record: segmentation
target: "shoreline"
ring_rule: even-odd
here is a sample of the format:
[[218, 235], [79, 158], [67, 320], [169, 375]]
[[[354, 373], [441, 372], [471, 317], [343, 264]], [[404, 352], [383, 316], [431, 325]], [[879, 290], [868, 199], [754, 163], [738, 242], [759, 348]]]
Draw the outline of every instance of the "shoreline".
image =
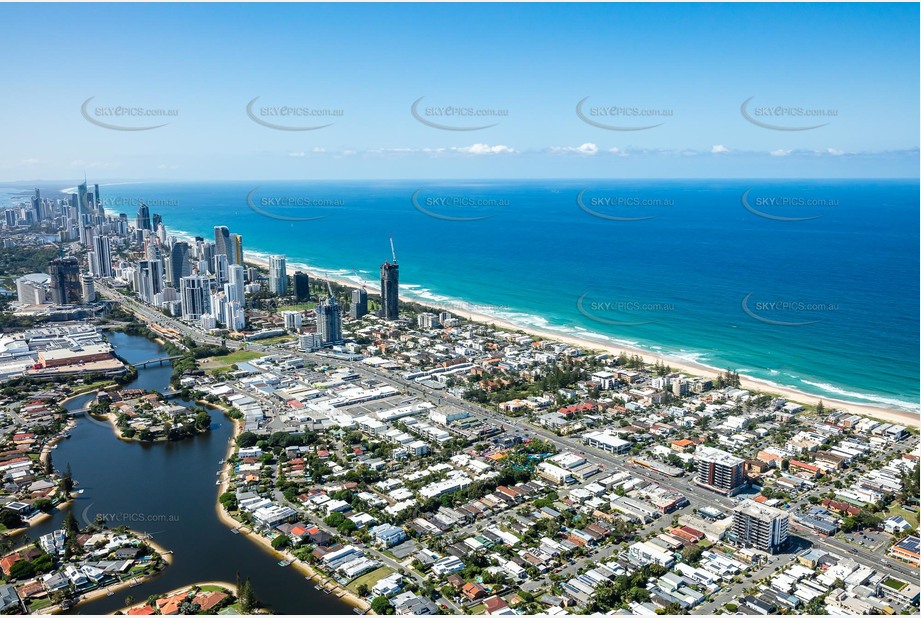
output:
[[[157, 577], [172, 564], [172, 552], [167, 550], [149, 538], [135, 536], [141, 541], [145, 543], [158, 553], [166, 565], [155, 574], [141, 578], [135, 577], [95, 589], [79, 596], [76, 601], [67, 611], [73, 610], [84, 604], [102, 597], [108, 597], [110, 592], [114, 594], [122, 590], [151, 581]], [[35, 614], [56, 614], [64, 611], [59, 604], [46, 607], [39, 610]], [[133, 535], [138, 535], [136, 531], [131, 531]]]
[[[233, 596], [238, 598], [238, 591], [235, 585], [227, 582], [215, 581], [210, 581], [206, 582], [198, 582], [190, 585], [182, 586], [158, 595], [162, 598], [174, 595], [184, 591], [190, 591], [194, 588], [200, 588], [206, 586], [215, 586], [224, 588], [232, 593]], [[131, 609], [144, 607], [148, 605], [147, 599], [140, 602], [125, 606], [107, 615], [116, 615], [116, 613], [126, 614]]]
[[[239, 534], [254, 542], [277, 559], [291, 560], [289, 567], [295, 568], [311, 581], [315, 581], [324, 588], [331, 578], [315, 570], [308, 564], [298, 559], [288, 550], [281, 552], [272, 547], [269, 539], [247, 527], [241, 522], [235, 519], [224, 509], [222, 504], [216, 499], [215, 506], [218, 518], [221, 522], [230, 528], [239, 530]], [[234, 423], [234, 431], [229, 441], [221, 476], [221, 484], [218, 490], [218, 498], [229, 490], [231, 474], [229, 458], [233, 455], [235, 448], [235, 439], [242, 431], [242, 423], [227, 416], [230, 421]], [[342, 585], [336, 584], [345, 594], [337, 598], [354, 607], [370, 613], [370, 604], [366, 601]], [[227, 410], [222, 406], [216, 406], [224, 410], [226, 416]]]
[[[475, 323], [487, 325], [491, 324], [513, 332], [521, 332], [544, 339], [564, 343], [586, 350], [601, 350], [617, 356], [622, 352], [631, 355], [639, 355], [645, 363], [653, 364], [660, 361], [670, 366], [673, 370], [695, 376], [714, 378], [723, 370], [699, 363], [682, 360], [636, 347], [619, 344], [603, 343], [587, 337], [557, 333], [534, 327], [517, 325], [507, 320], [481, 313], [460, 311], [457, 307], [426, 300], [401, 299], [402, 302], [408, 302], [440, 311], [446, 311]], [[764, 379], [740, 375], [740, 388], [781, 396], [789, 401], [812, 406], [822, 401], [827, 409], [833, 408], [845, 412], [874, 418], [884, 421], [921, 429], [921, 413], [853, 402], [806, 393], [795, 388], [776, 384]], [[319, 274], [308, 269], [303, 269], [313, 278], [330, 281], [350, 289], [356, 289], [360, 286], [355, 282], [344, 278]], [[244, 260], [268, 269], [268, 261], [263, 258], [249, 256]], [[298, 269], [293, 266], [287, 266], [289, 276]], [[380, 296], [376, 291], [368, 290], [369, 295]]]

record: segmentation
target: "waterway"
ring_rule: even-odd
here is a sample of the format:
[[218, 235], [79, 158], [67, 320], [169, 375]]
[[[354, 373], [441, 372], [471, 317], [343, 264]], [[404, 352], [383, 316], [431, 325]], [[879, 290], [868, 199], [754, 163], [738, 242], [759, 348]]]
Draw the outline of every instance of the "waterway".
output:
[[[53, 452], [53, 466], [62, 471], [69, 463], [78, 489], [84, 490], [71, 506], [81, 526], [102, 514], [109, 526], [128, 525], [131, 529], [151, 534], [154, 541], [173, 553], [173, 564], [151, 581], [76, 607], [72, 613], [105, 614], [120, 609], [129, 594], [137, 600], [201, 581], [236, 581], [237, 573], [251, 580], [257, 598], [276, 614], [352, 614], [351, 608], [339, 599], [316, 590], [313, 584], [294, 568], [277, 566], [277, 558], [243, 535], [236, 535], [218, 519], [215, 507], [219, 487], [214, 484], [232, 432], [232, 425], [220, 410], [211, 410], [211, 431], [180, 442], [149, 444], [119, 441], [110, 426], [85, 417], [78, 418], [70, 439], [61, 441]], [[132, 363], [167, 355], [161, 346], [142, 337], [113, 332], [108, 337], [120, 357]], [[166, 364], [139, 369], [138, 378], [123, 388], [167, 390], [172, 369]], [[27, 531], [32, 539], [60, 527], [67, 510], [63, 510]], [[70, 411], [82, 408], [95, 397], [91, 394], [73, 399], [65, 405]], [[191, 402], [175, 401], [185, 406]]]

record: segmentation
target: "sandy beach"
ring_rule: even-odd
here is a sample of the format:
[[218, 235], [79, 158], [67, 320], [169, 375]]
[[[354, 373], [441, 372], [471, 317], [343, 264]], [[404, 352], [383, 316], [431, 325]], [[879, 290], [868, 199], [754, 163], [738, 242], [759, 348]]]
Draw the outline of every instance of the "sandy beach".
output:
[[[133, 578], [93, 590], [78, 597], [79, 599], [71, 609], [78, 607], [87, 602], [116, 593], [136, 585], [137, 578]], [[141, 537], [142, 540], [159, 554], [168, 567], [172, 562], [172, 552], [168, 551], [150, 539]], [[53, 614], [60, 613], [62, 610], [58, 604], [37, 610], [36, 614]], [[156, 575], [139, 579], [139, 582], [145, 582], [153, 579]]]
[[[250, 540], [258, 544], [266, 551], [278, 560], [289, 560], [293, 561], [288, 568], [295, 568], [309, 578], [327, 587], [325, 583], [329, 578], [317, 572], [309, 565], [298, 559], [289, 551], [280, 552], [272, 547], [269, 539], [258, 533], [251, 530], [229, 515], [217, 499], [215, 505], [217, 514], [220, 521], [232, 529], [238, 529], [240, 534], [245, 536]], [[229, 490], [232, 469], [229, 461], [235, 450], [235, 440], [241, 431], [241, 423], [231, 419], [234, 424], [234, 432], [229, 442], [221, 477], [221, 483], [218, 493], [218, 497]], [[370, 610], [369, 603], [342, 586], [337, 586], [337, 592], [345, 592], [340, 598], [354, 607], [364, 610]]]
[[[227, 582], [215, 581], [201, 582], [173, 589], [160, 595], [160, 598], [168, 597], [185, 591], [189, 591], [193, 588], [197, 587], [199, 588], [207, 586], [215, 586], [224, 588], [228, 590], [236, 597], [238, 593], [235, 585]], [[143, 607], [147, 605], [146, 599], [140, 602], [124, 607], [108, 615], [114, 615], [119, 612], [123, 614], [127, 614], [128, 610]]]
[[66, 438], [62, 435], [66, 432], [74, 428], [76, 424], [75, 418], [70, 418], [61, 432], [49, 440], [44, 444], [39, 456], [39, 462], [45, 465], [50, 454], [53, 446], [62, 440]]
[[[724, 370], [700, 364], [679, 360], [663, 355], [655, 354], [643, 349], [607, 344], [588, 338], [579, 337], [542, 330], [537, 328], [520, 326], [502, 319], [476, 312], [460, 311], [456, 307], [423, 300], [405, 299], [401, 300], [440, 311], [447, 311], [480, 324], [491, 324], [501, 328], [571, 345], [580, 349], [605, 351], [616, 356], [623, 352], [629, 355], [637, 354], [647, 363], [663, 362], [676, 371], [695, 376], [714, 378]], [[788, 387], [777, 385], [762, 379], [740, 376], [741, 388], [780, 396], [790, 401], [806, 405], [815, 405], [821, 400], [827, 409], [833, 408], [846, 412], [875, 418], [882, 421], [921, 428], [921, 414], [878, 406], [849, 402], [833, 398], [816, 396]], [[355, 282], [347, 279], [318, 274], [307, 269], [302, 269], [311, 277], [323, 280], [327, 279], [342, 286], [353, 289], [358, 287]], [[259, 257], [247, 257], [246, 261], [268, 269], [268, 261]], [[370, 296], [379, 296], [379, 292], [370, 287], [367, 291]], [[291, 276], [299, 268], [288, 266], [288, 272]]]

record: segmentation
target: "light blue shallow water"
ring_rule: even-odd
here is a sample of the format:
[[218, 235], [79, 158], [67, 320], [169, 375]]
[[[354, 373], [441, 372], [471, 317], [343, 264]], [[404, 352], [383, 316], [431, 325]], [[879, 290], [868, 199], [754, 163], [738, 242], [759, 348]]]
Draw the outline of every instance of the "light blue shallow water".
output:
[[400, 266], [402, 296], [450, 303], [462, 300], [518, 324], [631, 345], [720, 368], [732, 367], [745, 374], [827, 397], [918, 411], [919, 341], [918, 183], [910, 181], [606, 181], [407, 182], [271, 182], [127, 184], [104, 187], [101, 194], [114, 210], [134, 216], [133, 200], [147, 199], [171, 232], [213, 238], [213, 225], [222, 224], [243, 235], [246, 251], [287, 254], [289, 263], [306, 263], [313, 270], [355, 279], [353, 268], [376, 289], [379, 264], [391, 256], [388, 235], [393, 234]]

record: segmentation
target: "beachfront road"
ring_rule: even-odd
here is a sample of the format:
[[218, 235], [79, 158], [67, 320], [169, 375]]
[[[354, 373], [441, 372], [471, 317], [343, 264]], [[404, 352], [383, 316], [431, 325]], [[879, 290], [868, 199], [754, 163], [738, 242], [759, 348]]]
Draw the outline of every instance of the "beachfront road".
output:
[[[628, 466], [622, 458], [591, 448], [572, 438], [559, 436], [540, 427], [530, 425], [520, 418], [507, 417], [442, 391], [437, 391], [403, 379], [384, 370], [352, 361], [342, 361], [364, 378], [374, 378], [387, 383], [401, 391], [412, 394], [434, 403], [449, 403], [482, 420], [506, 425], [512, 430], [548, 441], [556, 446], [558, 450], [573, 450], [603, 469], [624, 471], [658, 484], [687, 497], [696, 506], [710, 506], [722, 510], [731, 509], [736, 504], [733, 500], [702, 488], [687, 479], [674, 479], [637, 466]], [[851, 557], [860, 563], [882, 571], [892, 571], [916, 579], [917, 570], [894, 559], [885, 559], [885, 543], [873, 550], [860, 548], [858, 556], [853, 554], [854, 547], [839, 539], [805, 535], [797, 545], [801, 549], [810, 545]], [[124, 295], [98, 281], [97, 287], [128, 307], [144, 319], [173, 329], [203, 343], [220, 344], [220, 340]], [[329, 361], [324, 356], [250, 342], [245, 343], [227, 339], [226, 346], [235, 349], [245, 346], [255, 351], [296, 353], [307, 360], [322, 363]], [[728, 590], [718, 596], [727, 603]], [[771, 569], [780, 567], [774, 560], [769, 564]], [[711, 611], [714, 606], [707, 604]]]

